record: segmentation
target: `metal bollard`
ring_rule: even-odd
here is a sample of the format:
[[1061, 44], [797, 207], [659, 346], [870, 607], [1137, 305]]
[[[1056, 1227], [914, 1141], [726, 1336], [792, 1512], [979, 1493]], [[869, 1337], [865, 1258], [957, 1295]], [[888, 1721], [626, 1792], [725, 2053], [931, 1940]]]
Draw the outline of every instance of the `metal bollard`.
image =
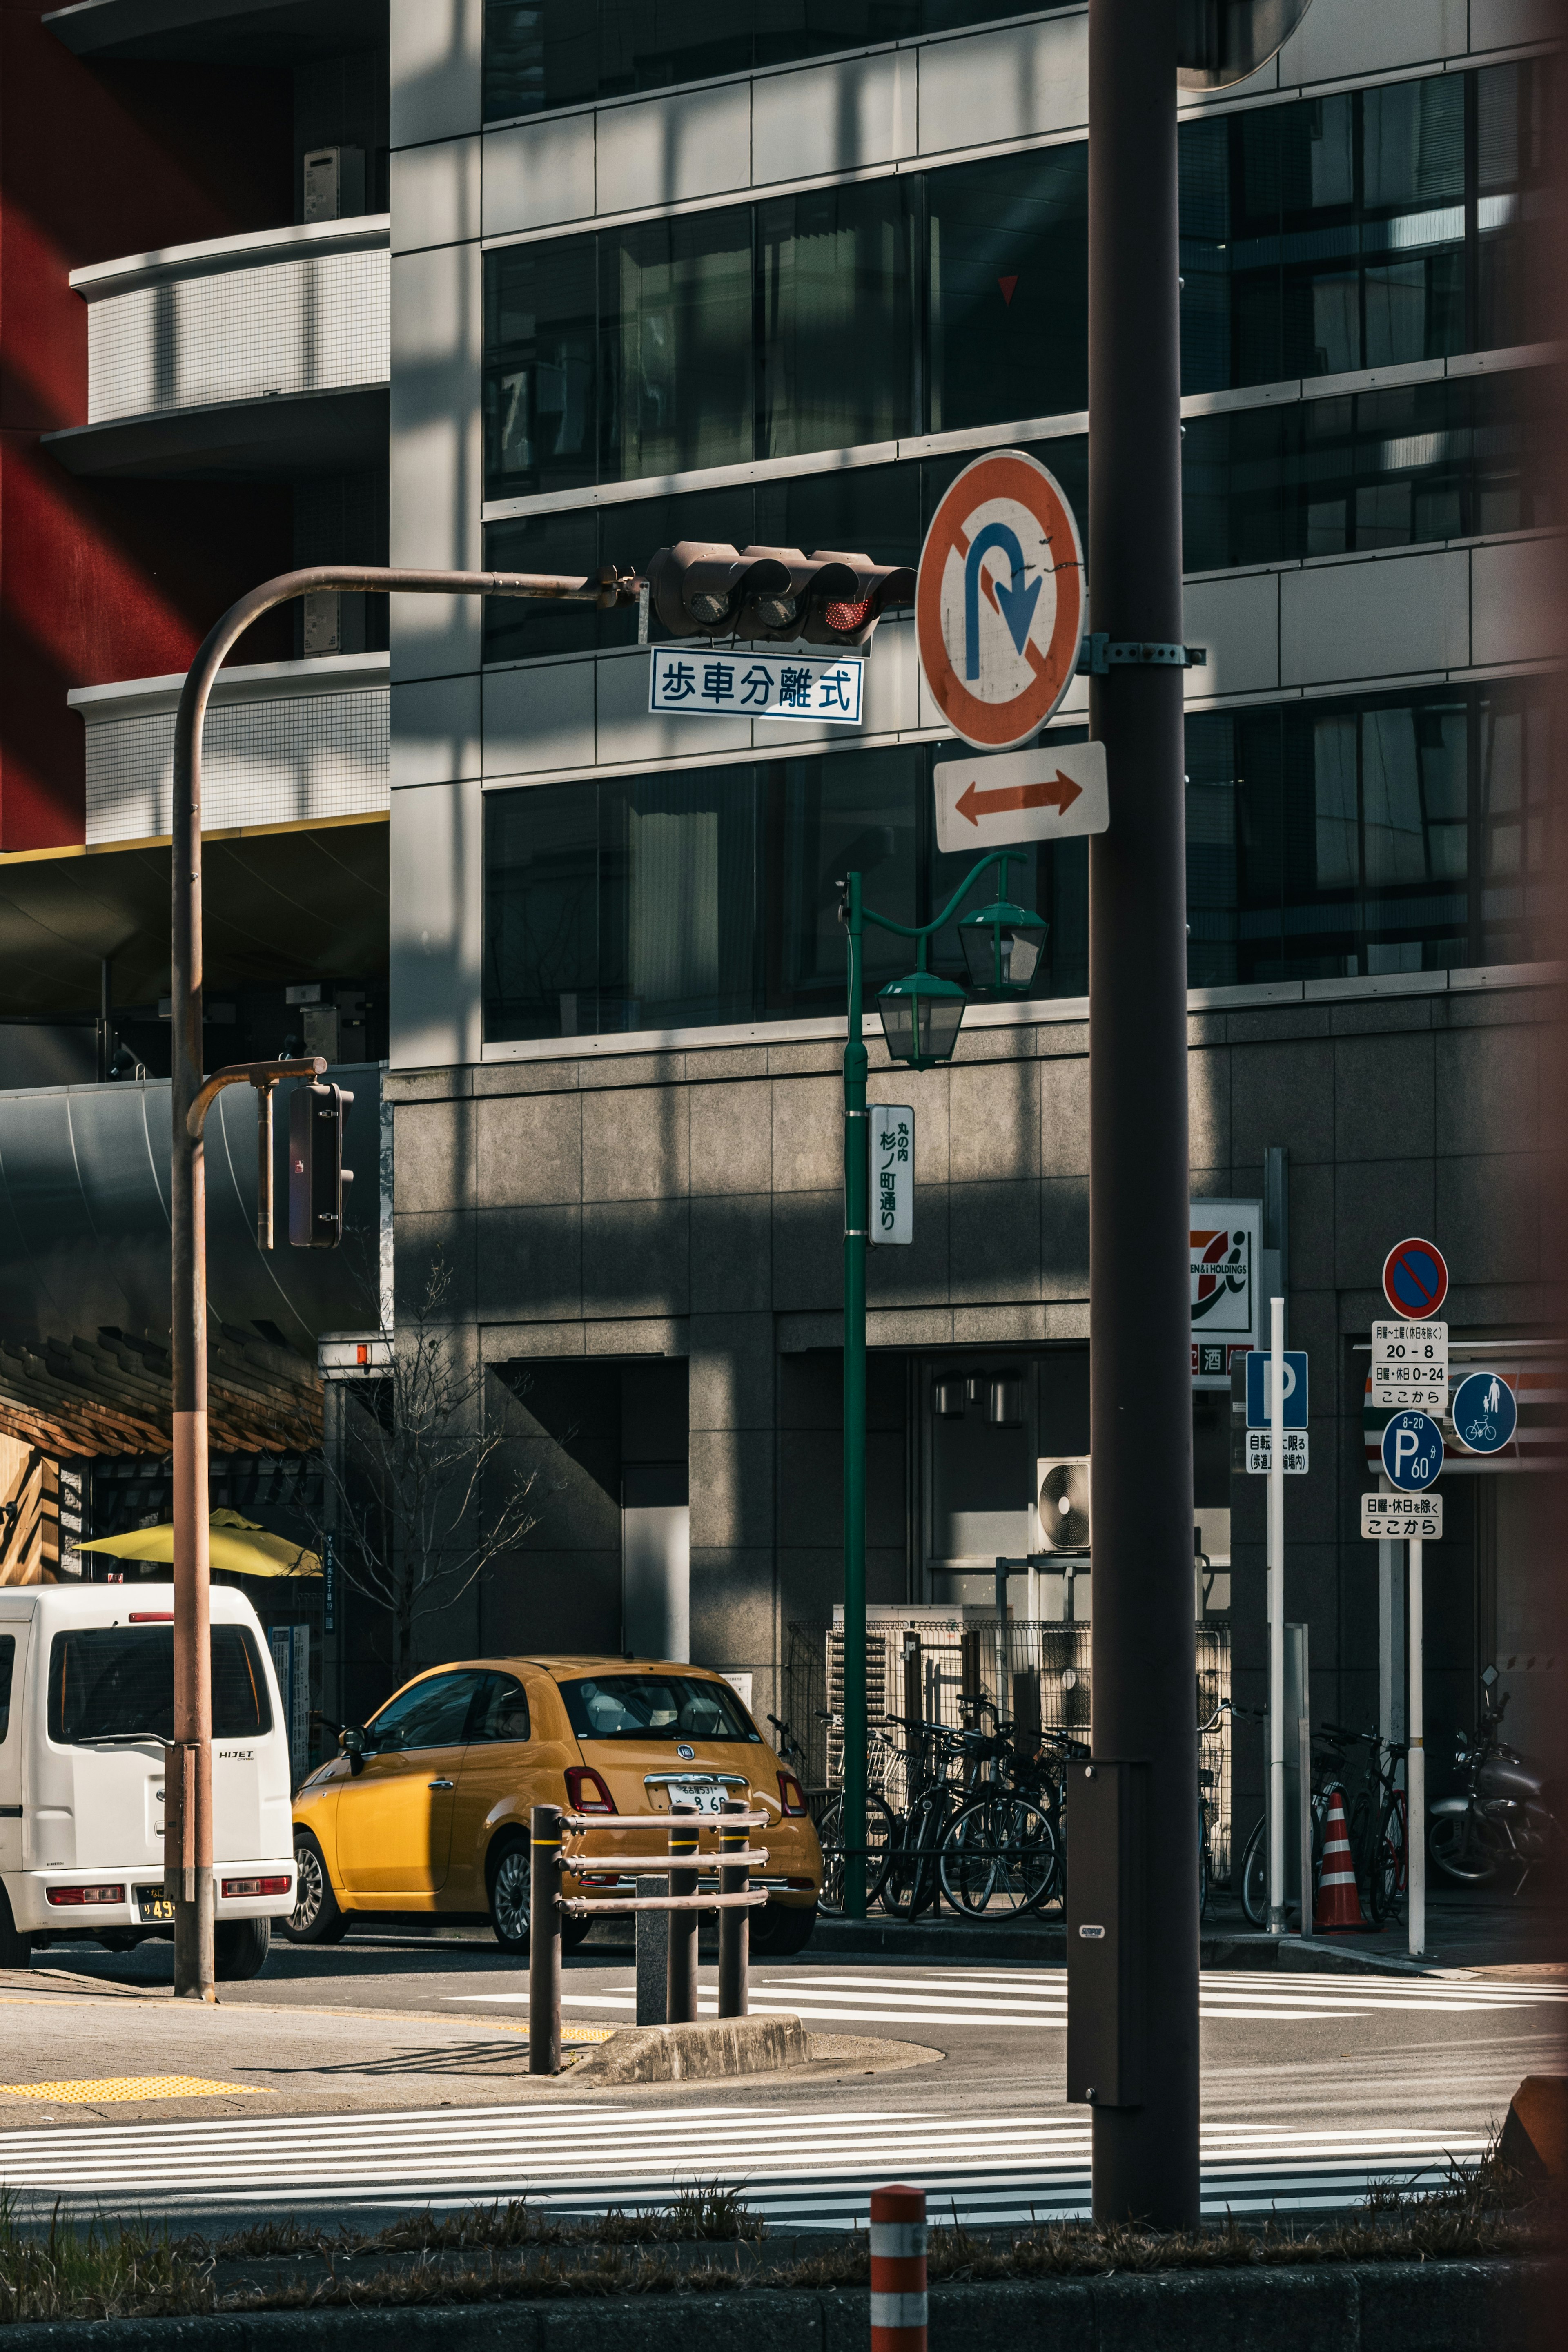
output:
[[[748, 1969], [749, 1910], [739, 1905], [720, 1909], [718, 1916], [718, 2013], [720, 2017], [745, 2017], [748, 2012]], [[749, 1828], [735, 1826], [721, 1817], [747, 1813], [747, 1801], [726, 1799], [721, 1808], [720, 1855], [747, 1850]], [[722, 1894], [742, 1894], [749, 1887], [749, 1864], [726, 1867], [720, 1860], [719, 1888]]]
[[897, 2183], [873, 2191], [870, 2202], [871, 2352], [927, 2352], [927, 2241], [925, 2191]]
[[[694, 1908], [669, 1912], [666, 2015], [668, 2024], [695, 2021], [697, 2013], [698, 1912]], [[697, 1811], [691, 1805], [674, 1805], [669, 1848], [671, 1862], [669, 1886], [671, 1896], [695, 1895], [699, 1888], [696, 1869], [677, 1867], [677, 1857], [695, 1856], [698, 1850]]]
[[529, 2036], [528, 2070], [531, 2074], [556, 2074], [561, 2063], [561, 1915], [559, 1906], [561, 1843], [560, 1807], [536, 1805], [531, 1811], [528, 1969]]
[[[636, 2001], [636, 2022], [639, 2026], [667, 2022], [669, 1912], [661, 1909], [636, 1912], [634, 1930]], [[655, 1874], [638, 1877], [638, 1894], [644, 1897], [666, 1895], [670, 1891], [668, 1879]]]

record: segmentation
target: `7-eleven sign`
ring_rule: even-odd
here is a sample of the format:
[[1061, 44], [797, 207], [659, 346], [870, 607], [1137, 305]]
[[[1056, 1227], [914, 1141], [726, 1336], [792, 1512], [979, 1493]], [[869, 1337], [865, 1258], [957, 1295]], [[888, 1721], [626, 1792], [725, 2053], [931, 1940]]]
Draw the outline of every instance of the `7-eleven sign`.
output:
[[1260, 1207], [1256, 1202], [1193, 1202], [1189, 1212], [1189, 1267], [1193, 1375], [1218, 1382], [1228, 1379], [1231, 1356], [1260, 1344]]

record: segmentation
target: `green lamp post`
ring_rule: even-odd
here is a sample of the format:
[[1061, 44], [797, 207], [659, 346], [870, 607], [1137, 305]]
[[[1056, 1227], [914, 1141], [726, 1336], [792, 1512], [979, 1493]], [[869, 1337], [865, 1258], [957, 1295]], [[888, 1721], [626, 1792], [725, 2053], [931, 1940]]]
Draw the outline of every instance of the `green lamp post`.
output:
[[843, 1062], [844, 1181], [843, 1551], [844, 1555], [843, 1707], [843, 1901], [846, 1916], [865, 1917], [867, 1750], [865, 1553], [866, 1254], [869, 1235], [868, 1063], [862, 1018], [862, 938], [866, 922], [916, 943], [916, 970], [879, 992], [877, 1006], [890, 1058], [915, 1070], [946, 1063], [956, 1048], [967, 998], [962, 987], [927, 970], [928, 943], [950, 920], [974, 884], [994, 866], [1001, 865], [1000, 898], [963, 919], [958, 932], [972, 986], [1003, 995], [1020, 995], [1033, 984], [1048, 931], [1040, 919], [1007, 899], [1007, 864], [1014, 851], [991, 853], [977, 863], [939, 915], [925, 926], [905, 926], [863, 907], [861, 874], [852, 871], [842, 882], [840, 915], [847, 932], [848, 1026]]

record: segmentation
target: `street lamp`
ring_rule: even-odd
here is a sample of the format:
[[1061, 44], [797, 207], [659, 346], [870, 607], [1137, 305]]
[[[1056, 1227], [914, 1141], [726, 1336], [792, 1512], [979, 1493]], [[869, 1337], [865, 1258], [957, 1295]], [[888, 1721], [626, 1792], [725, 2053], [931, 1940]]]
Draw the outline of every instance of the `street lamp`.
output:
[[852, 871], [842, 881], [840, 915], [847, 932], [847, 1033], [843, 1061], [844, 1191], [843, 1550], [844, 1556], [843, 1707], [843, 1906], [848, 1917], [865, 1916], [867, 1721], [866, 1717], [865, 1485], [866, 1393], [866, 1251], [869, 1234], [867, 1053], [862, 1032], [862, 941], [866, 922], [916, 943], [917, 969], [882, 991], [876, 1002], [890, 1057], [917, 1070], [951, 1059], [967, 1001], [962, 987], [925, 969], [929, 942], [953, 918], [970, 888], [992, 867], [1000, 864], [1003, 898], [958, 926], [975, 983], [1019, 994], [1033, 979], [1044, 943], [1045, 925], [1005, 898], [1008, 855], [993, 852], [978, 861], [940, 914], [923, 926], [906, 926], [862, 907], [861, 874]]

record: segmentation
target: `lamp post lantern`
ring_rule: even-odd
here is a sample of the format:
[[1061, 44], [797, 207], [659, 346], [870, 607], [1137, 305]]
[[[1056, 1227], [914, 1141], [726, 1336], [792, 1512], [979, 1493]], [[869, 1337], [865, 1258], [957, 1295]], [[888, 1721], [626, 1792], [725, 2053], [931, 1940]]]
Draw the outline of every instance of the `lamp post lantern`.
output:
[[1016, 852], [993, 852], [978, 860], [939, 915], [923, 926], [906, 926], [863, 907], [861, 874], [852, 871], [842, 880], [840, 915], [847, 933], [847, 1033], [843, 1061], [844, 1181], [843, 1346], [843, 1906], [849, 1918], [865, 1917], [867, 1752], [865, 1553], [866, 1348], [866, 1253], [869, 1236], [868, 1056], [862, 1032], [862, 983], [863, 931], [866, 922], [916, 943], [917, 969], [879, 992], [877, 1006], [890, 1058], [915, 1070], [948, 1062], [955, 1051], [967, 999], [961, 986], [926, 969], [929, 940], [946, 925], [980, 876], [1000, 864], [1003, 898], [964, 920], [959, 931], [973, 984], [1004, 994], [1024, 994], [1037, 971], [1048, 929], [1040, 918], [1005, 900], [1007, 859]]

